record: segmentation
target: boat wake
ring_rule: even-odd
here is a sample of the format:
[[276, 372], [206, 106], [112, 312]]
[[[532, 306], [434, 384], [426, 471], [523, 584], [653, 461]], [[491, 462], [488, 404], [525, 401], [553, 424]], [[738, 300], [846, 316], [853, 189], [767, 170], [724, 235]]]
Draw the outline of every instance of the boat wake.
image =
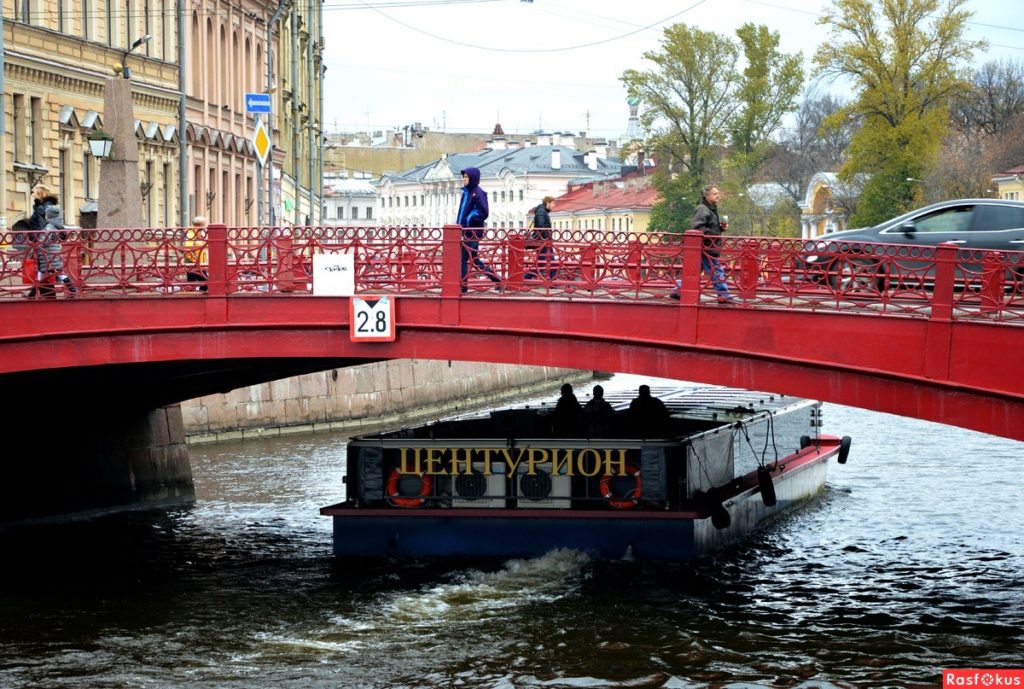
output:
[[508, 609], [555, 601], [577, 590], [576, 584], [590, 558], [579, 550], [557, 549], [539, 558], [510, 560], [499, 570], [491, 572], [476, 570], [461, 571], [451, 583], [440, 584], [412, 593], [401, 593], [381, 602], [379, 610], [383, 623], [404, 626], [435, 626], [440, 622], [468, 624], [484, 621], [505, 613]]

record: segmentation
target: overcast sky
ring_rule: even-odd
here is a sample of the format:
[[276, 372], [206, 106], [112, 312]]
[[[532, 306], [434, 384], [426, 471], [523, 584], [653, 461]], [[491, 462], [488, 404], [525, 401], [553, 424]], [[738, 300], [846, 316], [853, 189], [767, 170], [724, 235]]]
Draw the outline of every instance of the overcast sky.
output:
[[[618, 78], [626, 68], [648, 68], [642, 53], [659, 48], [664, 26], [679, 22], [730, 35], [747, 20], [780, 32], [782, 52], [802, 51], [808, 64], [817, 45], [829, 36], [826, 27], [815, 24], [824, 3], [816, 0], [535, 0], [531, 3], [514, 0], [325, 0], [323, 7], [325, 44], [324, 128], [327, 132], [398, 128], [418, 122], [432, 129], [465, 132], [489, 132], [499, 120], [507, 134], [537, 131], [589, 131], [595, 136], [617, 139], [625, 130], [628, 114], [625, 92]], [[976, 13], [969, 28], [971, 38], [985, 38], [992, 44], [988, 52], [978, 56], [977, 64], [1005, 56], [1024, 61], [1024, 14], [1020, 0], [971, 0], [967, 6]]]

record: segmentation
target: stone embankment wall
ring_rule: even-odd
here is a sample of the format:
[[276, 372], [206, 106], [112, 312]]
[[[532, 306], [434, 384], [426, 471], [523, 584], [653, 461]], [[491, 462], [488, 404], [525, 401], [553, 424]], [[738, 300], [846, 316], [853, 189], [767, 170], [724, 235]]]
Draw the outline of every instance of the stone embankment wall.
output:
[[396, 360], [323, 371], [191, 400], [181, 404], [185, 432], [191, 443], [327, 430], [365, 432], [377, 427], [417, 423], [534, 394], [555, 393], [563, 382], [582, 383], [592, 378], [592, 372], [544, 367], [421, 360]]

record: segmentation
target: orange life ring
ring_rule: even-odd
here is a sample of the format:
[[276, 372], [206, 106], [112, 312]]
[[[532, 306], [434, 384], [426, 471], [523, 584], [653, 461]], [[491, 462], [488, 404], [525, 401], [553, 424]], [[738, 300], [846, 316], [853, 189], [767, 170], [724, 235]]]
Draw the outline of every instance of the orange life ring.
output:
[[635, 464], [626, 464], [626, 475], [634, 477], [634, 488], [622, 497], [614, 497], [611, 487], [611, 483], [614, 476], [610, 474], [603, 475], [600, 481], [599, 490], [602, 496], [612, 508], [619, 509], [629, 509], [635, 506], [642, 495], [642, 482], [640, 469]]
[[400, 478], [405, 474], [399, 472], [398, 468], [394, 468], [390, 474], [387, 483], [386, 492], [388, 501], [392, 504], [398, 507], [409, 508], [417, 508], [423, 506], [426, 502], [425, 498], [432, 493], [432, 479], [430, 475], [424, 474], [418, 475], [421, 483], [418, 497], [404, 497], [400, 495], [398, 486]]

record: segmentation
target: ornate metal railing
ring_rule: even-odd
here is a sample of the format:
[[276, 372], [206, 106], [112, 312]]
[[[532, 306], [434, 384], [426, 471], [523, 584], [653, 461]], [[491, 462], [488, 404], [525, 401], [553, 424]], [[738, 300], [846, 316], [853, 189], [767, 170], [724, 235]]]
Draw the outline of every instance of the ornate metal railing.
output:
[[[254, 293], [292, 295], [312, 294], [314, 254], [348, 252], [354, 257], [356, 293], [427, 294], [453, 298], [475, 298], [485, 294], [503, 299], [527, 296], [563, 299], [615, 299], [688, 306], [718, 302], [710, 276], [701, 270], [702, 259], [712, 260], [700, 233], [673, 234], [554, 230], [549, 241], [534, 241], [522, 230], [487, 230], [478, 242], [478, 261], [469, 261], [466, 279], [461, 280], [462, 228], [342, 227], [236, 228], [214, 225], [191, 242], [182, 228], [71, 230], [59, 234], [0, 234], [0, 300], [145, 296], [155, 297], [238, 296]], [[716, 245], [732, 307], [822, 310], [930, 318], [1024, 323], [1024, 252], [989, 252], [944, 245], [933, 247], [725, 236]], [[55, 255], [59, 257], [60, 270], [46, 270]]]

